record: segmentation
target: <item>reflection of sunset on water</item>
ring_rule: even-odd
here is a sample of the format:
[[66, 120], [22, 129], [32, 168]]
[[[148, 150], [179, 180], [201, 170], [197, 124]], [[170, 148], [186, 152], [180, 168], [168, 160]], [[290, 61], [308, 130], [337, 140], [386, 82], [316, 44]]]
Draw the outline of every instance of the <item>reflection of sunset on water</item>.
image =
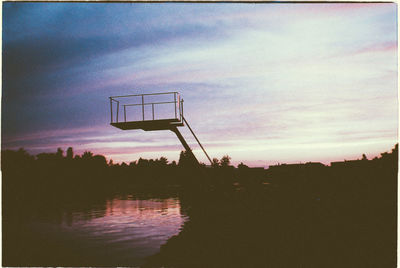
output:
[[121, 200], [116, 199], [107, 201], [107, 207], [105, 216], [118, 216], [128, 214], [130, 214], [132, 217], [146, 219], [155, 218], [153, 217], [159, 218], [159, 212], [163, 215], [169, 215], [171, 214], [176, 215], [180, 215], [180, 207], [178, 201], [173, 199], [157, 200]]
[[[135, 199], [131, 196], [127, 196], [127, 199], [119, 199], [107, 200], [105, 207], [92, 208], [91, 212], [76, 212], [64, 214], [60, 228], [66, 233], [71, 235], [85, 243], [84, 247], [88, 247], [97, 251], [107, 251], [108, 255], [114, 253], [118, 255], [120, 260], [133, 260], [138, 263], [142, 259], [158, 252], [159, 248], [163, 244], [171, 237], [178, 234], [187, 216], [181, 215], [179, 200], [171, 198], [169, 199], [161, 199], [139, 200]], [[103, 247], [103, 245], [114, 245], [112, 249]]]

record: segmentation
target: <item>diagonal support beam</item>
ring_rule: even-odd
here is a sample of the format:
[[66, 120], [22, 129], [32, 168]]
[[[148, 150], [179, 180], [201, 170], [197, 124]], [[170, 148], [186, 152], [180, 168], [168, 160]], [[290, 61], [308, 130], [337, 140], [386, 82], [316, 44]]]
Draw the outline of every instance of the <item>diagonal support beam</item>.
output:
[[183, 120], [186, 124], [194, 137], [198, 143], [201, 148], [208, 159], [210, 162], [212, 166], [213, 164], [213, 163], [211, 159], [207, 153], [197, 137], [192, 129], [185, 118], [182, 115]]
[[185, 149], [187, 153], [192, 159], [193, 163], [198, 166], [200, 166], [200, 165], [197, 159], [193, 153], [191, 149], [187, 143], [184, 138], [179, 131], [176, 126], [171, 126], [170, 130], [175, 133]]

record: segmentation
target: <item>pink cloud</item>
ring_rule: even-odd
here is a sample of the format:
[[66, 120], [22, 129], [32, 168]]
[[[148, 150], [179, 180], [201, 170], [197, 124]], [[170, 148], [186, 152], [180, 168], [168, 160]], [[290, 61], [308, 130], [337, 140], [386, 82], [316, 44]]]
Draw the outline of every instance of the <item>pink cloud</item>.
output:
[[349, 15], [345, 13], [357, 11], [363, 9], [371, 9], [371, 11], [375, 11], [379, 8], [384, 8], [386, 9], [389, 5], [395, 7], [395, 3], [311, 3], [309, 4], [303, 5], [303, 11], [314, 11], [318, 12], [322, 15], [326, 15], [326, 13], [338, 15], [342, 16], [343, 15]]
[[353, 54], [369, 53], [382, 52], [396, 52], [398, 48], [398, 43], [396, 42], [389, 42], [385, 43], [379, 43], [368, 46], [360, 49], [354, 53]]
[[94, 132], [102, 130], [104, 130], [105, 127], [102, 125], [97, 125], [99, 126], [73, 128], [63, 129], [48, 130], [40, 131], [28, 134], [21, 135], [9, 137], [3, 137], [3, 143], [6, 143], [20, 141], [26, 141], [42, 139], [62, 136], [67, 135], [72, 135], [85, 133]]

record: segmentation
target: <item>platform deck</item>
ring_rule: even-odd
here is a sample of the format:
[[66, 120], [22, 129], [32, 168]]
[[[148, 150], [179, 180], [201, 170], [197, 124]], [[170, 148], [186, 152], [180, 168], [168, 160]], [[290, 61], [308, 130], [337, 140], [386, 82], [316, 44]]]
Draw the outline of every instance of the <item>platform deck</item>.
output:
[[160, 120], [153, 120], [135, 121], [123, 122], [113, 123], [109, 123], [113, 126], [123, 130], [127, 130], [140, 129], [147, 131], [160, 130], [169, 130], [172, 128], [170, 127], [175, 127], [184, 126], [183, 122], [178, 119], [162, 119]]

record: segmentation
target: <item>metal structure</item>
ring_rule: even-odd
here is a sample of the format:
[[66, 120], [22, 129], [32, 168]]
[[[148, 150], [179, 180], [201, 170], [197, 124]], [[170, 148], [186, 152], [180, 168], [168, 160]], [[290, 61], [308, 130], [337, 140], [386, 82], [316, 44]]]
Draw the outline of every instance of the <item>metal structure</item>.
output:
[[200, 165], [194, 154], [177, 127], [181, 127], [185, 125], [185, 123], [212, 165], [212, 161], [203, 147], [192, 129], [189, 125], [183, 114], [183, 100], [178, 92], [165, 92], [163, 93], [141, 94], [109, 97], [110, 101], [111, 119], [111, 125], [120, 129], [125, 130], [141, 129], [146, 131], [165, 130], [170, 130], [175, 133], [185, 149], [195, 164]]

